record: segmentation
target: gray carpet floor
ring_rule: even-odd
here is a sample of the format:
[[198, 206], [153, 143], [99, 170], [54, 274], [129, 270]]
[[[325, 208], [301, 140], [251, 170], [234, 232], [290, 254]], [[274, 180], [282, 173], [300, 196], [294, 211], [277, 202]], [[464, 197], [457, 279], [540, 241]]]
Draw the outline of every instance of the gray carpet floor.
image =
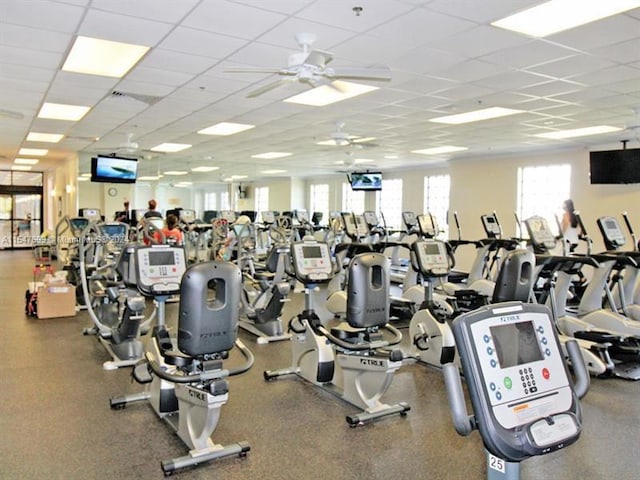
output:
[[[96, 338], [82, 336], [82, 328], [91, 325], [86, 312], [79, 312], [76, 317], [41, 320], [24, 316], [24, 294], [34, 261], [30, 252], [0, 252], [0, 479], [116, 479], [163, 478], [160, 461], [186, 454], [186, 448], [162, 420], [158, 419], [148, 405], [138, 403], [118, 412], [109, 409], [109, 397], [142, 390], [131, 378], [129, 370], [104, 371], [101, 364], [110, 358]], [[227, 458], [174, 474], [177, 478], [262, 479], [463, 479], [470, 480], [487, 478], [481, 439], [476, 431], [467, 438], [457, 436], [451, 423], [440, 371], [413, 363], [400, 369], [384, 399], [388, 404], [406, 400], [412, 408], [406, 417], [393, 416], [359, 428], [349, 428], [344, 417], [356, 410], [350, 405], [294, 376], [266, 383], [262, 371], [290, 365], [290, 348], [287, 341], [258, 346], [255, 338], [241, 331], [240, 336], [257, 357], [250, 372], [230, 378], [230, 400], [222, 409], [221, 419], [212, 439], [221, 444], [247, 440], [252, 447], [246, 458]], [[576, 444], [550, 455], [528, 459], [521, 464], [521, 479], [603, 479], [636, 480], [640, 478], [640, 383], [613, 379], [593, 379], [590, 391], [584, 399], [583, 433]], [[294, 294], [293, 300], [285, 305], [285, 319], [302, 307], [300, 294]], [[169, 309], [169, 324], [175, 323], [175, 310]]]

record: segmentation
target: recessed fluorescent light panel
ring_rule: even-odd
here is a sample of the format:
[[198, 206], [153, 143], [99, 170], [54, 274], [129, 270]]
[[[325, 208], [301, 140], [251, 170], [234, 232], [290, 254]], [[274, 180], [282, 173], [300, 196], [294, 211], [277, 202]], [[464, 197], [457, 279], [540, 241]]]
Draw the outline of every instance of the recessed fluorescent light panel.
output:
[[36, 159], [16, 158], [14, 160], [14, 164], [30, 165], [34, 165], [38, 163], [39, 161], [40, 160]]
[[166, 171], [165, 170], [164, 175], [177, 176], [179, 176], [188, 174], [188, 172], [186, 171]]
[[140, 176], [139, 178], [138, 176], [138, 180], [143, 181], [154, 181], [159, 180], [160, 176]]
[[265, 152], [267, 153], [255, 154], [257, 155], [252, 155], [251, 158], [262, 159], [274, 159], [286, 157], [292, 155], [292, 153], [286, 152]]
[[119, 78], [123, 77], [144, 55], [151, 47], [111, 41], [87, 37], [78, 36], [62, 67], [63, 71]]
[[255, 127], [254, 125], [244, 124], [228, 122], [221, 122], [201, 130], [197, 132], [198, 134], [209, 135], [214, 135], [225, 136], [234, 134], [251, 129]]
[[45, 102], [38, 114], [38, 118], [53, 119], [60, 120], [77, 121], [84, 117], [85, 114], [90, 110], [90, 106], [80, 106]]
[[83, 173], [79, 176], [82, 177], [91, 177], [91, 173]]
[[89, 177], [78, 177], [77, 180], [82, 182], [85, 181], [89, 181]]
[[150, 150], [157, 152], [169, 153], [173, 153], [177, 152], [191, 148], [192, 145], [188, 144], [170, 143], [163, 143], [151, 148]]
[[436, 147], [425, 149], [417, 150], [413, 150], [412, 153], [415, 153], [429, 155], [433, 155], [449, 153], [468, 150], [468, 147], [446, 146], [442, 146], [440, 147]]
[[230, 177], [234, 180], [243, 179], [247, 178], [247, 175], [233, 175]]
[[39, 133], [37, 132], [29, 132], [27, 136], [27, 141], [40, 142], [53, 143], [57, 143], [65, 136], [62, 134]]
[[32, 166], [20, 165], [13, 165], [12, 167], [11, 165], [11, 170], [20, 171], [30, 171], [32, 168]]
[[273, 169], [271, 170], [265, 170], [260, 173], [264, 174], [278, 174], [285, 173], [288, 171], [284, 170]]
[[20, 155], [39, 156], [43, 156], [47, 155], [48, 151], [48, 149], [40, 149], [24, 148], [20, 148], [19, 153]]
[[640, 7], [640, 0], [594, 0], [590, 1], [580, 0], [552, 0], [491, 23], [494, 26], [536, 37], [543, 37], [566, 30], [636, 8]]
[[519, 110], [500, 107], [492, 107], [459, 114], [434, 118], [429, 120], [430, 122], [450, 124], [461, 124], [491, 119], [521, 113], [523, 113], [523, 110]]
[[607, 133], [617, 132], [622, 130], [622, 128], [609, 126], [595, 126], [593, 127], [589, 127], [576, 129], [556, 131], [533, 135], [536, 137], [550, 139], [563, 139]]
[[332, 86], [327, 85], [323, 85], [291, 97], [284, 100], [283, 102], [300, 104], [312, 106], [323, 106], [341, 101], [379, 89], [379, 87], [336, 80], [332, 82]]
[[219, 169], [221, 167], [211, 166], [198, 166], [200, 167], [195, 167], [190, 170], [193, 172], [200, 172], [204, 173], [214, 171]]
[[354, 160], [354, 164], [360, 164], [373, 163], [376, 161], [372, 159], [369, 159], [359, 158]]

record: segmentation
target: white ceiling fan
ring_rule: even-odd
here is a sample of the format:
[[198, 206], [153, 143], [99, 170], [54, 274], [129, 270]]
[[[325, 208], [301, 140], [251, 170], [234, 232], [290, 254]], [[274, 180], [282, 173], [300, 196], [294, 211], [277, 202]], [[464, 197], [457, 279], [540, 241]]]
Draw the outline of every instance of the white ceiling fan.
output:
[[295, 81], [307, 84], [314, 88], [326, 84], [331, 85], [332, 81], [342, 79], [389, 81], [391, 77], [391, 72], [388, 66], [356, 67], [331, 67], [327, 66], [333, 58], [333, 53], [320, 50], [311, 49], [312, 44], [316, 41], [317, 35], [309, 33], [298, 33], [295, 38], [302, 51], [291, 54], [285, 67], [232, 67], [225, 69], [226, 72], [237, 73], [258, 73], [277, 74], [280, 78], [249, 93], [247, 97], [256, 97], [286, 83]]
[[123, 142], [118, 145], [114, 147], [109, 147], [99, 148], [95, 151], [108, 152], [113, 154], [141, 156], [138, 142], [133, 141], [134, 133], [126, 133], [126, 138]]
[[352, 146], [357, 148], [372, 147], [378, 146], [377, 144], [371, 143], [376, 137], [366, 137], [351, 135], [344, 130], [345, 122], [340, 121], [336, 123], [336, 129], [330, 134], [328, 139], [317, 142], [318, 145], [341, 146]]

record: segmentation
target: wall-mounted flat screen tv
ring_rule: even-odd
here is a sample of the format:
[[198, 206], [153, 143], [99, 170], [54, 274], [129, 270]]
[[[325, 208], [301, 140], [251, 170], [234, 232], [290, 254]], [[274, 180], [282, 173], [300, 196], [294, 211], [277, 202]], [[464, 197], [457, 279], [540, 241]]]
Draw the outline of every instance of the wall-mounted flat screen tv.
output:
[[137, 178], [137, 171], [138, 163], [138, 159], [112, 156], [99, 156], [92, 158], [91, 169], [91, 182], [97, 182], [120, 183], [135, 183]]
[[382, 189], [382, 172], [353, 172], [350, 177], [350, 181], [352, 190], [357, 191], [363, 190], [366, 191], [374, 191]]
[[590, 180], [591, 184], [617, 184], [640, 183], [640, 148], [624, 149], [618, 150], [590, 152]]

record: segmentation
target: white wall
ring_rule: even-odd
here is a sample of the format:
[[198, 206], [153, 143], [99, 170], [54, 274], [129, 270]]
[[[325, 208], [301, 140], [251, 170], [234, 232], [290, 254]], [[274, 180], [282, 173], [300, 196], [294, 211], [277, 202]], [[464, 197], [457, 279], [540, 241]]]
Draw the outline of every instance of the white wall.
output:
[[[451, 177], [451, 211], [457, 211], [463, 228], [463, 236], [470, 239], [483, 237], [484, 233], [480, 220], [481, 215], [495, 210], [501, 220], [506, 235], [516, 235], [513, 213], [517, 207], [517, 167], [569, 163], [572, 169], [571, 194], [577, 209], [581, 211], [585, 224], [595, 241], [595, 250], [603, 248], [595, 222], [598, 217], [604, 215], [618, 215], [623, 211], [627, 211], [636, 228], [640, 232], [640, 185], [590, 185], [589, 180], [589, 154], [587, 150], [570, 150], [548, 154], [526, 155], [454, 161], [445, 166], [418, 168], [385, 173], [385, 178], [401, 178], [403, 182], [403, 209], [422, 213], [424, 176], [449, 173]], [[344, 173], [331, 176], [317, 177], [303, 180], [286, 178], [266, 179], [251, 184], [249, 191], [261, 186], [269, 186], [269, 209], [283, 211], [299, 208], [309, 208], [309, 184], [314, 183], [328, 183], [330, 190], [330, 210], [341, 210], [341, 186], [345, 179]], [[205, 189], [196, 194], [193, 189], [162, 187], [147, 189], [140, 184], [136, 186], [135, 198], [132, 206], [145, 208], [148, 198], [156, 198], [162, 210], [179, 206], [199, 209]], [[92, 204], [84, 205], [85, 200], [90, 203], [102, 197], [101, 207], [111, 214], [108, 208], [120, 207], [122, 198], [114, 199], [114, 204], [109, 203], [104, 194], [91, 190], [97, 188], [84, 181], [79, 188], [81, 206], [97, 206]], [[254, 203], [251, 196], [238, 204], [245, 209], [254, 209]], [[215, 184], [210, 189], [226, 189], [226, 185]]]

